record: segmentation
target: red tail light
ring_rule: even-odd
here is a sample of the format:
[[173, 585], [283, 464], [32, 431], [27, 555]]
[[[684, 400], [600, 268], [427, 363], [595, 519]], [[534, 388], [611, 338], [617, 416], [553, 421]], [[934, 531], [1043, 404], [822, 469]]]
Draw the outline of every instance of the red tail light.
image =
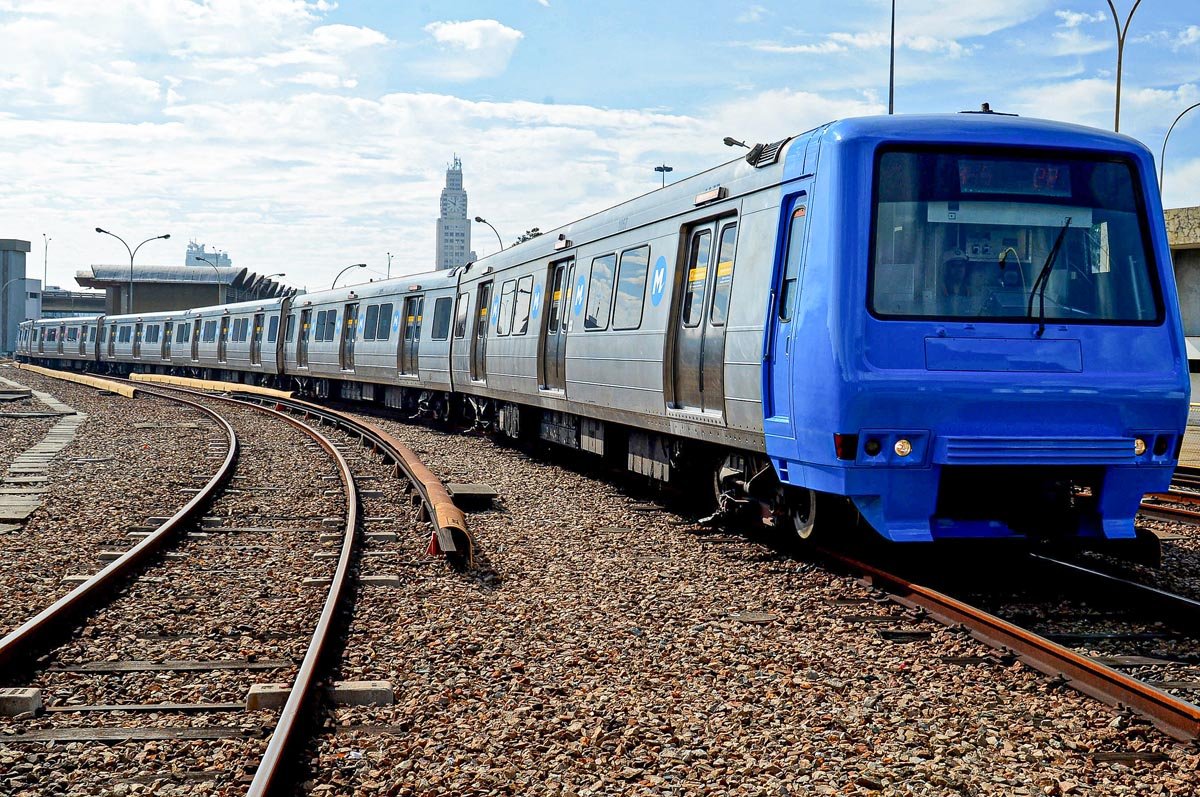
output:
[[833, 435], [836, 455], [839, 460], [855, 460], [858, 446], [858, 434], [835, 434]]

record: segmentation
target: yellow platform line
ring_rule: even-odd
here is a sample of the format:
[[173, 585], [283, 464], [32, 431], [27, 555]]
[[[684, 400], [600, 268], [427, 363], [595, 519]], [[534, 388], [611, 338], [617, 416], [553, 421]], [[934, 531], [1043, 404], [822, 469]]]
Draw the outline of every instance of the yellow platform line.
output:
[[61, 371], [24, 363], [16, 363], [17, 368], [52, 378], [84, 385], [98, 390], [109, 391], [130, 398], [134, 398], [137, 389], [133, 386], [123, 383], [111, 381], [100, 377], [68, 371]]
[[293, 398], [293, 391], [284, 391], [253, 385], [231, 382], [209, 380], [154, 374], [132, 373], [130, 379], [134, 381], [163, 384], [211, 392], [233, 392], [250, 393], [277, 398]]

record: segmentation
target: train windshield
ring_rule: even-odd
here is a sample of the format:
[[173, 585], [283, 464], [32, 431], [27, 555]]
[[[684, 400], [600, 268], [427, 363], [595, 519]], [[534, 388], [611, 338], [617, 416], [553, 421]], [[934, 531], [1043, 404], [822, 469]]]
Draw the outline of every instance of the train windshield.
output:
[[879, 159], [874, 212], [870, 308], [880, 317], [1013, 321], [1040, 318], [1060, 322], [1156, 323], [1163, 314], [1144, 213], [1130, 165], [1124, 161], [1079, 159], [1052, 152], [1042, 156], [997, 156], [976, 152], [886, 151]]

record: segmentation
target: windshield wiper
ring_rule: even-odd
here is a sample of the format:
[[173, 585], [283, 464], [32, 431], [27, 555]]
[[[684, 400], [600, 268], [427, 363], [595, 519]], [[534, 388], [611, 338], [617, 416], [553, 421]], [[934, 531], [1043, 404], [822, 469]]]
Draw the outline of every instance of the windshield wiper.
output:
[[1039, 326], [1036, 336], [1040, 338], [1045, 332], [1045, 294], [1048, 284], [1048, 279], [1058, 253], [1060, 249], [1067, 230], [1073, 220], [1067, 216], [1061, 228], [1041, 270], [1032, 286], [1028, 302], [1027, 317], [1032, 318], [1034, 297], [1039, 296]]

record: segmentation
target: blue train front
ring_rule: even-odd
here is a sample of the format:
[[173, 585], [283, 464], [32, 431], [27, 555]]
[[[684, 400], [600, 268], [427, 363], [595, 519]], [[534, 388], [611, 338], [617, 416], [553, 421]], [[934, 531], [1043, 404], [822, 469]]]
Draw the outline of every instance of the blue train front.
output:
[[1122, 539], [1134, 537], [1134, 517], [1143, 493], [1167, 489], [1186, 425], [1189, 385], [1184, 340], [1152, 156], [1133, 139], [1088, 128], [988, 114], [865, 118], [835, 123], [824, 133], [818, 168], [804, 175], [803, 153], [788, 154], [774, 287], [764, 354], [763, 389], [767, 450], [782, 481], [815, 500], [814, 491], [849, 496], [869, 524], [890, 540], [1035, 537]]

